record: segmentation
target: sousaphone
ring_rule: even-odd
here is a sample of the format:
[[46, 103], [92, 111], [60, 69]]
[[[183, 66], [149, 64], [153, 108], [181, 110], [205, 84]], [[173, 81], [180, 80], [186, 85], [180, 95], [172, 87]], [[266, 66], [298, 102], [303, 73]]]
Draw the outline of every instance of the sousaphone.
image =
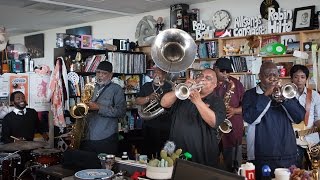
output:
[[153, 60], [158, 67], [163, 70], [170, 73], [177, 73], [185, 70], [194, 62], [197, 49], [197, 45], [191, 36], [186, 32], [182, 30], [178, 29], [168, 29], [161, 32], [157, 35], [153, 44], [151, 48], [151, 55]]
[[[191, 36], [186, 32], [182, 30], [178, 29], [168, 29], [161, 32], [157, 35], [151, 48], [151, 55], [153, 60], [158, 67], [164, 71], [171, 73], [178, 73], [185, 70], [194, 62], [197, 50], [197, 46], [195, 42]], [[160, 115], [166, 111], [162, 108], [159, 103], [159, 99], [151, 101], [148, 105], [144, 106], [138, 111], [139, 115], [142, 119], [147, 120], [152, 119]]]

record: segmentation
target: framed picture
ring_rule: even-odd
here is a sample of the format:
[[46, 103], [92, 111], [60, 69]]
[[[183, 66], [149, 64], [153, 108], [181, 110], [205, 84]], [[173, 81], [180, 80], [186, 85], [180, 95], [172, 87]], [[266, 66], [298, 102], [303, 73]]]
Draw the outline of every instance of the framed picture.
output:
[[31, 58], [40, 58], [44, 57], [44, 34], [42, 33], [40, 34], [33, 35], [29, 36], [26, 36], [24, 37], [25, 45], [27, 49], [30, 54]]
[[85, 26], [83, 27], [74, 28], [70, 29], [66, 29], [66, 34], [81, 35], [92, 35], [92, 27], [90, 26]]
[[293, 29], [294, 31], [303, 30], [312, 29], [313, 27], [313, 22], [315, 11], [315, 6], [307, 6], [305, 7], [295, 8], [294, 11], [293, 25]]
[[92, 48], [92, 36], [90, 35], [82, 35], [81, 38], [81, 48], [85, 49], [89, 49]]

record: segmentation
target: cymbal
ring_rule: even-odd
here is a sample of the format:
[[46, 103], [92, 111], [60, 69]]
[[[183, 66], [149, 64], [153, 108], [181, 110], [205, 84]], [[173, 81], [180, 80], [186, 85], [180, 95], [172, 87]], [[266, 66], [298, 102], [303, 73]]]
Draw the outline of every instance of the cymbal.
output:
[[16, 142], [0, 145], [0, 151], [9, 151], [26, 150], [30, 150], [39, 148], [47, 146], [48, 144], [47, 142], [37, 141], [16, 141]]

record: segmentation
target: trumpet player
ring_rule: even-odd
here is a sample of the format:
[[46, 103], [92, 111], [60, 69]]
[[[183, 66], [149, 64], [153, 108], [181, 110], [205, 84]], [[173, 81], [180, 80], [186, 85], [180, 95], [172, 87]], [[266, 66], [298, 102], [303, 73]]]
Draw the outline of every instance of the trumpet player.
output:
[[170, 135], [170, 139], [176, 143], [176, 146], [192, 154], [192, 161], [206, 165], [216, 167], [218, 167], [218, 143], [216, 138], [218, 126], [225, 120], [225, 107], [222, 98], [218, 97], [213, 93], [217, 85], [217, 80], [216, 73], [211, 69], [205, 69], [197, 76], [195, 80], [189, 79], [185, 82], [189, 86], [196, 84], [202, 84], [201, 90], [195, 89], [190, 90], [189, 98], [185, 100], [181, 100], [176, 97], [175, 91], [172, 91], [165, 94], [161, 100], [161, 105], [166, 108], [171, 108], [170, 113], [171, 113], [172, 123]]
[[283, 101], [275, 101], [273, 98], [274, 89], [278, 87], [279, 72], [276, 66], [273, 62], [266, 62], [261, 65], [259, 75], [260, 83], [255, 87], [246, 91], [243, 97], [243, 103], [242, 108], [244, 120], [248, 123], [247, 140], [247, 151], [248, 161], [254, 162], [256, 173], [256, 179], [260, 179], [262, 175], [262, 166], [269, 165], [273, 176], [275, 168], [281, 167], [288, 168], [292, 165], [296, 165], [297, 152], [295, 135], [292, 127], [292, 123], [299, 123], [303, 120], [306, 111], [296, 98], [287, 99]]
[[318, 131], [320, 128], [320, 95], [315, 91], [306, 87], [306, 85], [309, 75], [309, 71], [307, 67], [303, 65], [294, 65], [290, 70], [290, 76], [292, 81], [297, 87], [297, 91], [296, 97], [299, 101], [302, 106], [304, 106], [307, 112], [305, 117], [303, 121], [298, 125], [294, 125], [294, 129], [296, 130], [296, 134], [298, 135], [297, 139], [298, 155], [298, 160], [297, 164], [299, 168], [311, 169], [311, 162], [308, 156], [307, 151], [308, 146], [315, 145], [319, 143], [319, 136]]
[[[157, 111], [156, 109], [155, 113], [150, 115], [150, 119], [144, 120], [143, 124], [144, 144], [142, 151], [142, 153], [147, 155], [151, 158], [152, 155], [156, 156], [155, 155], [160, 152], [163, 146], [168, 139], [170, 131], [171, 122], [171, 118], [166, 112], [156, 115]], [[165, 92], [171, 91], [172, 87], [171, 83], [165, 81], [166, 72], [157, 67], [154, 70], [153, 81], [145, 83], [140, 89], [140, 91], [137, 95], [135, 104], [142, 106], [147, 106], [150, 102], [154, 102], [158, 103], [157, 108], [162, 108], [160, 105], [160, 99]]]
[[223, 98], [226, 108], [226, 117], [232, 124], [232, 130], [228, 133], [222, 134], [221, 140], [219, 144], [222, 152], [224, 165], [227, 171], [232, 172], [241, 164], [242, 158], [242, 145], [243, 127], [244, 127], [242, 115], [242, 100], [244, 92], [244, 88], [241, 82], [237, 79], [229, 75], [233, 70], [231, 64], [231, 60], [227, 58], [219, 58], [216, 62], [215, 67], [215, 71], [217, 75], [218, 83], [215, 93], [219, 96]]

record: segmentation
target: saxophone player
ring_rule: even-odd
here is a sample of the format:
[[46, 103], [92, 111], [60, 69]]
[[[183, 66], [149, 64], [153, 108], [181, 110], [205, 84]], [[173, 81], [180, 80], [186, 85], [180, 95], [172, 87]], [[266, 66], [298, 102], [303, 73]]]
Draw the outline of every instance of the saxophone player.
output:
[[[166, 112], [156, 115], [157, 111], [154, 112], [148, 120], [144, 119], [143, 126], [144, 142], [144, 146], [141, 153], [148, 155], [149, 158], [151, 158], [151, 155], [155, 155], [160, 152], [163, 146], [168, 139], [171, 125], [171, 120], [170, 116]], [[165, 81], [166, 72], [157, 67], [154, 70], [153, 81], [145, 83], [141, 88], [137, 96], [135, 104], [142, 106], [146, 106], [153, 101], [158, 103], [158, 106], [155, 108], [162, 108], [160, 105], [160, 99], [166, 92], [171, 91], [172, 87], [171, 83]], [[144, 116], [138, 114], [142, 117]]]
[[232, 126], [232, 130], [228, 133], [222, 134], [221, 140], [219, 146], [222, 153], [223, 157], [224, 166], [227, 171], [232, 172], [241, 164], [242, 158], [242, 146], [243, 126], [244, 128], [242, 113], [242, 100], [244, 92], [244, 87], [240, 81], [229, 74], [233, 71], [231, 64], [231, 60], [227, 58], [219, 58], [216, 62], [214, 69], [217, 74], [218, 84], [215, 90], [216, 94], [224, 99], [224, 101], [226, 108], [226, 118], [231, 122]]
[[88, 129], [86, 133], [86, 138], [81, 144], [80, 149], [92, 151], [98, 153], [103, 153], [116, 154], [118, 150], [118, 118], [121, 118], [125, 116], [126, 108], [126, 103], [124, 94], [123, 90], [119, 85], [112, 82], [111, 81], [113, 74], [112, 72], [113, 68], [111, 63], [107, 61], [102, 61], [98, 66], [96, 72], [96, 76], [97, 82], [94, 91], [93, 97], [88, 105], [90, 111], [87, 117], [88, 125]]
[[123, 89], [119, 85], [112, 82], [111, 79], [113, 75], [113, 67], [111, 63], [107, 61], [101, 61], [96, 70], [96, 83], [91, 101], [87, 104], [89, 107], [89, 112], [86, 117], [87, 127], [84, 140], [81, 142], [79, 150], [67, 150], [64, 154], [64, 166], [74, 166], [77, 168], [85, 169], [90, 168], [101, 168], [100, 162], [97, 156], [100, 153], [104, 153], [117, 155], [118, 151], [118, 118], [121, 118], [125, 116], [126, 108], [126, 103]]

